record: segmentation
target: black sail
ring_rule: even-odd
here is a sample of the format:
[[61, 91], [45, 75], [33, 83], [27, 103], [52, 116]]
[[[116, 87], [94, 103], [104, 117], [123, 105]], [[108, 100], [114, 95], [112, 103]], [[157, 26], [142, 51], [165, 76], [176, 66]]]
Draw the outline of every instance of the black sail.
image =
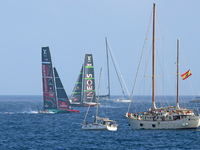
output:
[[75, 85], [71, 96], [70, 99], [72, 102], [81, 102], [82, 94], [82, 87], [83, 73], [83, 65], [82, 67], [78, 77]]
[[94, 68], [93, 63], [93, 59], [92, 54], [86, 54], [85, 57], [84, 75], [84, 88], [83, 101], [86, 102], [96, 102], [95, 86]]
[[43, 97], [44, 105], [44, 109], [57, 109], [57, 104], [55, 90], [54, 75], [53, 71], [52, 64], [51, 56], [49, 47], [42, 47], [42, 73], [43, 89]]
[[58, 108], [63, 109], [69, 109], [69, 107], [70, 103], [67, 95], [64, 88], [60, 78], [57, 71], [55, 67], [54, 68], [55, 80], [56, 84], [56, 88], [57, 98]]

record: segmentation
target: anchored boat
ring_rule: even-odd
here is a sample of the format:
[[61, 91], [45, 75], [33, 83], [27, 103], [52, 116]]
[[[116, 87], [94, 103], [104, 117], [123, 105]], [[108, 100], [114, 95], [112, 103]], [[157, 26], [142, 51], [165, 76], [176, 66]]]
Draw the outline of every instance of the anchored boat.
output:
[[50, 52], [49, 47], [42, 47], [42, 69], [43, 87], [43, 95], [44, 109], [42, 110], [38, 110], [40, 114], [41, 113], [46, 113], [50, 114], [61, 113], [68, 113], [72, 112], [79, 113], [79, 110], [74, 110], [71, 108], [69, 100], [61, 81], [57, 71], [55, 67], [53, 70], [52, 65], [51, 55]]
[[[120, 70], [116, 60], [114, 56], [113, 52], [109, 44], [107, 37], [105, 38], [106, 44], [106, 53], [107, 69], [107, 94], [101, 95], [99, 95], [101, 103], [102, 102], [130, 102], [130, 95], [128, 91], [127, 87]], [[109, 55], [111, 59], [117, 76], [121, 89], [122, 93], [122, 96], [115, 99], [110, 99], [110, 83], [109, 66]], [[125, 86], [128, 96], [128, 100], [127, 97], [125, 94], [124, 88]]]
[[[152, 109], [147, 110], [149, 111], [131, 113], [129, 112], [130, 104], [128, 110], [128, 111], [125, 115], [132, 129], [195, 129], [199, 127], [200, 125], [200, 116], [194, 114], [194, 110], [181, 109], [179, 106], [179, 82], [178, 84], [179, 78], [179, 40], [177, 40], [177, 92], [177, 102], [176, 106], [171, 106], [159, 108], [156, 107], [155, 98], [155, 9], [156, 5], [154, 3], [153, 10], [153, 46], [152, 50], [153, 48], [152, 62], [153, 60], [152, 67]], [[133, 96], [134, 86], [133, 89], [131, 98]], [[138, 75], [138, 70], [137, 73]]]
[[88, 112], [90, 107], [90, 104], [87, 111], [87, 112], [85, 116], [85, 118], [82, 125], [82, 130], [106, 130], [115, 131], [117, 130], [117, 126], [118, 126], [116, 123], [116, 121], [111, 120], [108, 118], [98, 117], [98, 108], [99, 104], [98, 106], [99, 97], [100, 85], [101, 77], [102, 67], [101, 69], [99, 79], [98, 97], [97, 101], [96, 114], [95, 118], [93, 123], [89, 124], [90, 123], [86, 122], [85, 121], [87, 117]]

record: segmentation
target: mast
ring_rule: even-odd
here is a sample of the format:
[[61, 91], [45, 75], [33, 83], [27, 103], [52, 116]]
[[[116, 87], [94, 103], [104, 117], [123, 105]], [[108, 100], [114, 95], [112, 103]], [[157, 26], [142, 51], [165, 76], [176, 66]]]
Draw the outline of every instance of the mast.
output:
[[177, 39], [177, 102], [176, 109], [179, 110], [180, 109], [179, 104], [179, 39]]
[[105, 38], [106, 40], [106, 47], [107, 61], [107, 66], [108, 80], [108, 97], [110, 100], [110, 82], [109, 71], [109, 67], [108, 54], [108, 48], [107, 41], [107, 37]]
[[[102, 68], [101, 68], [99, 77], [99, 81], [98, 92], [98, 96], [97, 103], [96, 116], [95, 118], [97, 118], [98, 112], [98, 106], [99, 98], [100, 86], [101, 78]], [[97, 122], [97, 119], [95, 119], [95, 122]]]
[[152, 42], [153, 47], [153, 51], [152, 66], [153, 64], [152, 73], [152, 102], [153, 104], [152, 109], [155, 110], [156, 109], [155, 100], [155, 9], [156, 5], [154, 2], [153, 7], [153, 44]]

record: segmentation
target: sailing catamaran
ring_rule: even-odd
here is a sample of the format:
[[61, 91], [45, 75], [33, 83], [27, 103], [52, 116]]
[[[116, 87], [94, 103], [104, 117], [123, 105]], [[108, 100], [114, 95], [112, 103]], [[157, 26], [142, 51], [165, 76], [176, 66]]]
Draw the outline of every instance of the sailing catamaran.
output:
[[109, 119], [109, 118], [98, 117], [98, 103], [99, 99], [100, 83], [101, 79], [102, 67], [101, 69], [99, 79], [98, 97], [97, 102], [96, 115], [94, 121], [94, 123], [90, 124], [87, 122], [85, 124], [85, 121], [87, 117], [88, 112], [90, 107], [90, 104], [89, 106], [84, 119], [82, 126], [82, 130], [106, 130], [115, 131], [117, 130], [117, 126], [118, 126], [116, 123], [116, 121], [110, 120]]
[[75, 110], [71, 109], [70, 103], [64, 88], [57, 72], [56, 68], [53, 69], [52, 66], [52, 62], [49, 47], [42, 47], [42, 69], [43, 87], [43, 94], [44, 108], [42, 111], [38, 109], [39, 113], [47, 113], [51, 114], [60, 113], [68, 113], [72, 112], [79, 113], [79, 110]]
[[73, 90], [72, 94], [70, 98], [70, 104], [75, 107], [88, 107], [90, 104], [90, 107], [93, 107], [97, 105], [96, 98], [95, 89], [95, 85], [94, 70], [93, 59], [92, 54], [85, 54], [84, 69], [82, 65], [82, 67], [80, 72], [76, 83]]
[[[179, 77], [179, 41], [178, 39], [177, 46], [177, 97], [177, 102], [176, 106], [171, 106], [167, 107], [157, 108], [155, 102], [155, 7], [156, 5], [154, 3], [153, 8], [153, 54], [152, 58], [153, 64], [152, 62], [153, 67], [152, 74], [152, 109], [148, 111], [142, 112], [129, 113], [130, 104], [128, 110], [128, 111], [125, 115], [132, 129], [195, 129], [199, 127], [200, 125], [200, 118], [199, 114], [197, 117], [194, 113], [194, 110], [181, 109], [179, 106], [179, 83], [178, 85]], [[133, 87], [132, 96], [133, 94], [134, 89]]]

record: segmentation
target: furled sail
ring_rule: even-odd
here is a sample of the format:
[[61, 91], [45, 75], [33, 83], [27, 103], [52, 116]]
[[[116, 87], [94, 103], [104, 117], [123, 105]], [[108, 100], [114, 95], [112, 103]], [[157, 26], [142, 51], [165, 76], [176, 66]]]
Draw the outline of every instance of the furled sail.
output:
[[43, 87], [43, 95], [44, 105], [44, 109], [56, 109], [57, 107], [56, 97], [55, 92], [54, 75], [52, 65], [51, 55], [50, 52], [49, 47], [42, 47], [42, 71]]
[[69, 109], [69, 107], [70, 103], [67, 95], [64, 88], [60, 78], [57, 71], [55, 67], [54, 68], [55, 80], [56, 86], [57, 100], [58, 108], [65, 109]]
[[85, 61], [84, 76], [84, 92], [83, 99], [84, 97], [83, 101], [86, 102], [96, 102], [95, 86], [94, 70], [93, 61], [93, 59], [92, 54], [86, 54], [85, 57]]
[[77, 79], [77, 81], [75, 85], [71, 96], [70, 99], [72, 102], [81, 102], [82, 90], [82, 86], [83, 72], [83, 65], [81, 69], [81, 70]]

